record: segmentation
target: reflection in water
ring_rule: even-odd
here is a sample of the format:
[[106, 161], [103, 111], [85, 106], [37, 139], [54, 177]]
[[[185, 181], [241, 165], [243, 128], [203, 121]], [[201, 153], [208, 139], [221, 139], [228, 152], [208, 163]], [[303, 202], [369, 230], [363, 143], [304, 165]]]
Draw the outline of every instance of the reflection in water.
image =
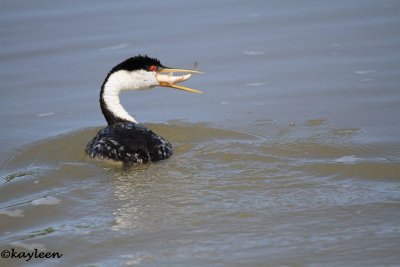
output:
[[[154, 227], [153, 222], [160, 222], [165, 217], [163, 213], [161, 197], [154, 189], [153, 191], [154, 180], [157, 180], [157, 177], [153, 177], [138, 168], [131, 173], [125, 173], [114, 177], [112, 183], [115, 200], [114, 200], [117, 204], [113, 214], [115, 217], [115, 222], [112, 227], [113, 230], [117, 230], [130, 229], [135, 230], [146, 229], [150, 229]], [[151, 212], [151, 209], [159, 208], [158, 212]]]

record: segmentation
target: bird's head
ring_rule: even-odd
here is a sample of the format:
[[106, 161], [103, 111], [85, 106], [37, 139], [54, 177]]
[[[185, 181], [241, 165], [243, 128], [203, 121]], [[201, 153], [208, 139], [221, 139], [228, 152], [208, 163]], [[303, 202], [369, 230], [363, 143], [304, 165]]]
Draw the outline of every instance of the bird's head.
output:
[[[146, 56], [139, 55], [127, 59], [113, 68], [109, 74], [108, 79], [109, 81], [111, 79], [118, 84], [121, 89], [130, 90], [145, 89], [157, 86], [168, 87], [195, 93], [203, 93], [200, 91], [180, 85], [176, 84], [191, 78], [191, 73], [202, 73], [198, 71], [186, 69], [172, 68], [168, 68], [162, 65], [158, 59], [153, 58]], [[181, 75], [174, 76], [173, 73], [181, 73]]]

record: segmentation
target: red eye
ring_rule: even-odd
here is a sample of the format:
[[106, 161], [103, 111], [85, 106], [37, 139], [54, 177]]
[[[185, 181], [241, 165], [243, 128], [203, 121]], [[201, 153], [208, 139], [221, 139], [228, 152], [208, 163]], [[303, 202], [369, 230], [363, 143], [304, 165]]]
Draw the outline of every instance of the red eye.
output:
[[150, 66], [149, 70], [152, 71], [156, 71], [157, 69], [158, 68], [154, 65]]

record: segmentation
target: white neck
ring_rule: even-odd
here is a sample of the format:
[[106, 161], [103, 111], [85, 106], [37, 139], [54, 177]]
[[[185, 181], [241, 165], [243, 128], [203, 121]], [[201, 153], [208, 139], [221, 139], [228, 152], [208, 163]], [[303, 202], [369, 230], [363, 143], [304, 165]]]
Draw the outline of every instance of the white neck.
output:
[[107, 81], [104, 85], [104, 88], [102, 93], [102, 97], [107, 107], [107, 109], [117, 117], [125, 120], [137, 123], [134, 117], [129, 114], [120, 103], [119, 95], [122, 90], [133, 90], [142, 89], [158, 85], [154, 75], [149, 75], [149, 73], [142, 70], [132, 72], [121, 70], [110, 75]]

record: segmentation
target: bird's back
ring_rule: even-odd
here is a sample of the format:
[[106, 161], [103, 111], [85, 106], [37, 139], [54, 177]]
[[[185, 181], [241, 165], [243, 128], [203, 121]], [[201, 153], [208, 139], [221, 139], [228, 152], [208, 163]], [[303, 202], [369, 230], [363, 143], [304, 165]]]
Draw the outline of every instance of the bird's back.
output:
[[173, 149], [172, 145], [149, 129], [139, 124], [131, 122], [127, 122], [123, 123], [118, 123], [110, 125], [99, 131], [95, 137], [89, 142], [86, 149], [86, 153], [89, 157], [103, 159], [110, 159], [116, 161], [120, 161], [126, 164], [138, 164], [150, 162], [156, 162], [170, 157], [173, 153]]

